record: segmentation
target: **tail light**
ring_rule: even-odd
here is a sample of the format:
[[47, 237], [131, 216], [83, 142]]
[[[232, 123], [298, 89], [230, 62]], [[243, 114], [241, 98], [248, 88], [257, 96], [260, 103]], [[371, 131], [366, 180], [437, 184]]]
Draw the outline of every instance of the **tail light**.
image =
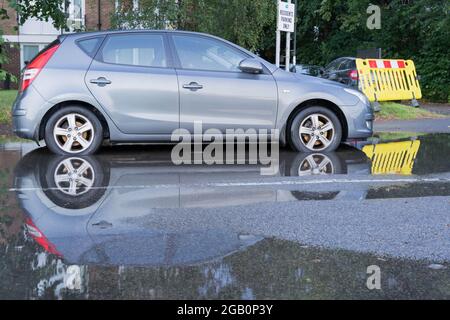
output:
[[26, 67], [23, 73], [21, 87], [20, 91], [22, 92], [26, 90], [42, 70], [59, 47], [60, 46], [59, 42], [49, 46], [36, 56]]
[[359, 77], [357, 70], [353, 70], [349, 71], [348, 75], [352, 80], [356, 81], [360, 78]]
[[59, 253], [55, 246], [48, 240], [45, 236], [37, 227], [30, 218], [26, 218], [25, 225], [27, 233], [32, 238], [47, 252], [51, 254], [53, 254], [59, 257], [62, 257], [61, 253]]

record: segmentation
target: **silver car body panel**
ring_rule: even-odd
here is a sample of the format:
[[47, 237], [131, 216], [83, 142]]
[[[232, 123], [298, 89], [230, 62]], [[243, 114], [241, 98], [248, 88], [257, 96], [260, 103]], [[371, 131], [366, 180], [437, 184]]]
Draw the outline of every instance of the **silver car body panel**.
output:
[[[14, 131], [18, 136], [37, 141], [43, 138], [39, 133], [39, 129], [45, 117], [54, 107], [66, 102], [88, 104], [101, 113], [108, 126], [110, 140], [114, 143], [141, 142], [170, 142], [172, 131], [180, 127], [192, 130], [193, 121], [202, 121], [204, 130], [209, 128], [226, 129], [275, 129], [285, 130], [289, 117], [302, 103], [313, 100], [322, 100], [336, 105], [344, 116], [348, 130], [347, 139], [355, 139], [366, 138], [372, 135], [373, 112], [369, 103], [346, 91], [345, 86], [326, 80], [285, 72], [250, 52], [231, 43], [213, 36], [181, 31], [133, 31], [133, 33], [164, 33], [168, 38], [172, 34], [187, 34], [191, 36], [210, 37], [224, 42], [260, 62], [266, 70], [263, 74], [255, 75], [246, 73], [187, 70], [176, 68], [173, 64], [167, 68], [155, 68], [117, 65], [104, 63], [93, 58], [79, 48], [77, 40], [93, 37], [105, 37], [112, 34], [125, 33], [121, 31], [112, 32], [80, 33], [60, 37], [62, 44], [29, 88], [18, 96], [13, 106], [13, 115]], [[193, 91], [184, 89], [182, 85], [196, 82], [204, 86], [202, 90]], [[111, 81], [110, 85], [101, 87], [89, 81], [104, 77]]]
[[[263, 74], [257, 75], [242, 73], [177, 70], [180, 89], [180, 126], [193, 132], [194, 121], [202, 121], [204, 131], [213, 128], [223, 132], [227, 129], [237, 128], [244, 129], [274, 129], [276, 124], [278, 97], [276, 82], [271, 74]], [[200, 91], [185, 90], [182, 85], [196, 82], [204, 87]]]

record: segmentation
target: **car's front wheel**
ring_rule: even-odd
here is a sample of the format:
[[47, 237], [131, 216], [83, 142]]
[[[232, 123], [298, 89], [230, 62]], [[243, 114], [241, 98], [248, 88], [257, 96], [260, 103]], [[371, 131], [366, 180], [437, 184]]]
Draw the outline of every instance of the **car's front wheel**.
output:
[[295, 117], [291, 123], [290, 130], [290, 141], [292, 148], [296, 150], [296, 151], [309, 153], [314, 152], [331, 152], [336, 150], [340, 145], [342, 138], [342, 126], [337, 116], [330, 110], [319, 106], [318, 106], [316, 107], [310, 107], [299, 112]]
[[59, 110], [52, 115], [47, 121], [45, 129], [45, 140], [48, 148], [54, 153], [62, 155], [90, 155], [95, 153], [101, 145], [103, 140], [103, 129], [101, 124], [96, 115], [86, 108], [75, 106], [71, 106]]

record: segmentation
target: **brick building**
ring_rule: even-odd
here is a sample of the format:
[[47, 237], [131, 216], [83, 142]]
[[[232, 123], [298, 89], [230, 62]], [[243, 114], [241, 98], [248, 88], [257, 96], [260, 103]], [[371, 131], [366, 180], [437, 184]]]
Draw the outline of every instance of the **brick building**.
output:
[[[20, 70], [25, 66], [26, 62], [31, 60], [34, 56], [48, 44], [57, 38], [57, 36], [66, 32], [105, 30], [111, 29], [111, 19], [114, 13], [120, 8], [126, 6], [130, 6], [136, 8], [138, 5], [138, 0], [66, 0], [65, 10], [68, 16], [68, 20], [67, 24], [69, 31], [55, 29], [51, 22], [39, 21], [35, 19], [30, 19], [20, 27], [17, 22], [17, 14], [13, 9], [9, 8], [7, 0], [0, 0], [0, 8], [6, 8], [9, 18], [5, 20], [0, 20], [0, 28], [4, 42], [0, 49], [5, 52], [9, 59], [8, 63], [1, 65], [1, 68], [16, 76], [18, 78], [20, 74]], [[0, 89], [17, 88], [17, 84], [7, 80], [0, 83]]]

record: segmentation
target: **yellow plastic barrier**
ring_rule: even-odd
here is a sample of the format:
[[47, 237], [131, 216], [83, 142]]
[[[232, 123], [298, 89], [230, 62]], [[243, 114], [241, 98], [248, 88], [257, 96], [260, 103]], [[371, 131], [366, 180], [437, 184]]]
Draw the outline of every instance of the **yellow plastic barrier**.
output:
[[372, 160], [372, 175], [389, 174], [411, 175], [416, 157], [420, 147], [420, 140], [415, 141], [397, 142], [373, 145], [368, 145], [363, 148], [363, 152]]
[[371, 102], [380, 101], [409, 100], [417, 100], [422, 98], [422, 94], [417, 75], [415, 66], [413, 60], [393, 60], [371, 59], [357, 59], [356, 61], [359, 77], [359, 89], [368, 97]]

